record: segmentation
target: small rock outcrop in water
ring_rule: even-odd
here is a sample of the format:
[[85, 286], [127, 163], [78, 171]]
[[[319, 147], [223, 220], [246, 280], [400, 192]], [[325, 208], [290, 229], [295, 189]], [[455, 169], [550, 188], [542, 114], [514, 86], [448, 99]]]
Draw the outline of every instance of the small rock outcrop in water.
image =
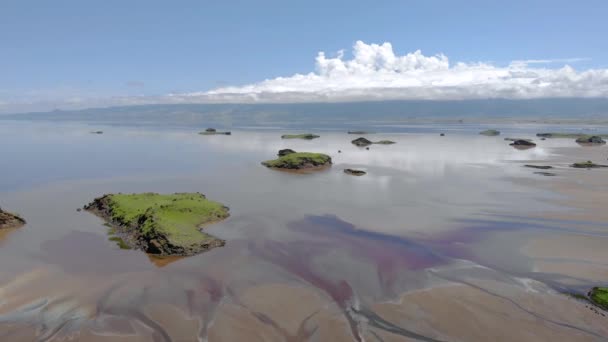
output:
[[535, 147], [536, 145], [535, 143], [528, 140], [519, 139], [514, 141], [510, 144], [509, 145], [511, 146], [523, 148], [528, 148]]
[[541, 171], [537, 172], [534, 172], [534, 174], [546, 176], [556, 176], [556, 174], [551, 172], [548, 172]]
[[223, 132], [218, 131], [214, 128], [208, 128], [204, 131], [198, 133], [201, 135], [231, 135], [231, 132], [227, 131]]
[[386, 145], [395, 144], [395, 142], [394, 141], [386, 140], [382, 140], [375, 142], [373, 142], [363, 137], [359, 137], [359, 138], [352, 140], [351, 143], [359, 147], [366, 147], [373, 144], [381, 144]]
[[26, 221], [20, 217], [18, 215], [3, 211], [0, 207], [0, 229], [3, 229], [18, 228], [24, 225], [25, 225]]
[[365, 138], [361, 137], [351, 141], [351, 143], [357, 146], [362, 147], [368, 146], [372, 144], [373, 142]]
[[84, 209], [104, 219], [113, 229], [115, 234], [130, 248], [143, 250], [148, 253], [163, 256], [175, 255], [184, 256], [194, 255], [212, 248], [225, 245], [224, 241], [204, 233], [200, 230], [201, 226], [223, 220], [229, 216], [228, 208], [220, 203], [207, 200], [205, 196], [199, 193], [183, 193], [169, 194], [144, 193], [140, 194], [108, 194], [98, 198], [84, 207]]
[[586, 169], [595, 168], [603, 168], [608, 167], [608, 165], [604, 165], [596, 164], [591, 161], [588, 161], [584, 162], [579, 162], [571, 164], [570, 166], [574, 168], [588, 168]]
[[319, 135], [309, 134], [311, 133], [307, 133], [305, 134], [290, 134], [282, 135], [281, 138], [284, 139], [301, 139], [310, 140], [321, 137]]
[[351, 169], [344, 169], [344, 173], [355, 176], [362, 176], [366, 174], [366, 172], [361, 170]]
[[585, 136], [576, 139], [576, 142], [583, 145], [601, 145], [606, 144], [606, 140], [605, 142], [600, 136]]
[[481, 135], [490, 136], [496, 136], [500, 135], [500, 131], [492, 129], [488, 129], [488, 130], [481, 131], [479, 134]]
[[288, 154], [277, 159], [262, 162], [263, 165], [269, 168], [287, 170], [295, 170], [318, 169], [331, 165], [332, 163], [331, 157], [327, 155], [319, 153], [298, 152]]
[[277, 155], [280, 157], [285, 156], [289, 154], [296, 153], [294, 150], [290, 149], [282, 149], [280, 150], [279, 150]]
[[553, 167], [554, 166], [542, 165], [535, 165], [527, 164], [523, 166], [525, 167], [539, 169], [545, 170], [548, 169], [552, 169]]
[[103, 134], [103, 131], [92, 131], [89, 133], [94, 134]]
[[445, 134], [444, 133], [440, 133], [440, 136], [445, 136]]

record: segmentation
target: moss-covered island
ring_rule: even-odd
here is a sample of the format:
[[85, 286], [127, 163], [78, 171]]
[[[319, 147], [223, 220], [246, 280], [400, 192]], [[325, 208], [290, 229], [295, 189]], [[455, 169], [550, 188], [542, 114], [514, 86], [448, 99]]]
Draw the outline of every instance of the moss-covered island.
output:
[[319, 169], [331, 165], [332, 163], [331, 157], [327, 155], [319, 153], [299, 152], [295, 152], [279, 157], [278, 159], [270, 160], [262, 162], [263, 165], [269, 168], [289, 170]]
[[496, 136], [500, 135], [500, 131], [493, 129], [489, 129], [487, 130], [482, 131], [478, 134], [482, 135], [489, 136]]
[[26, 222], [24, 219], [15, 214], [9, 212], [3, 211], [0, 207], [0, 229], [9, 229], [22, 227]]
[[590, 290], [588, 294], [589, 298], [590, 301], [597, 306], [605, 310], [608, 310], [608, 287], [595, 287]]
[[321, 137], [319, 135], [309, 134], [311, 133], [307, 133], [305, 134], [290, 134], [282, 135], [281, 138], [284, 139], [301, 139], [310, 140]]
[[196, 254], [218, 246], [223, 246], [226, 242], [200, 231], [202, 226], [223, 220], [229, 216], [229, 209], [220, 203], [208, 200], [202, 193], [180, 193], [170, 194], [142, 193], [140, 194], [107, 194], [86, 205], [84, 209], [104, 219], [113, 228], [114, 234], [122, 239], [126, 247], [143, 250], [147, 253], [164, 256], [174, 255], [187, 256]]
[[588, 168], [586, 169], [595, 168], [603, 168], [608, 167], [608, 165], [604, 165], [596, 164], [591, 161], [588, 161], [584, 162], [579, 162], [571, 164], [570, 166], [574, 168]]
[[363, 137], [359, 137], [359, 138], [352, 140], [351, 143], [359, 147], [366, 147], [373, 144], [379, 144], [386, 145], [395, 144], [395, 142], [394, 141], [386, 140], [382, 140], [374, 142], [367, 139]]
[[214, 128], [208, 128], [204, 131], [198, 133], [201, 135], [231, 135], [231, 132], [227, 131], [223, 132], [218, 131]]
[[603, 137], [597, 136], [583, 136], [576, 139], [576, 142], [583, 145], [602, 145], [606, 144], [606, 141], [601, 138]]

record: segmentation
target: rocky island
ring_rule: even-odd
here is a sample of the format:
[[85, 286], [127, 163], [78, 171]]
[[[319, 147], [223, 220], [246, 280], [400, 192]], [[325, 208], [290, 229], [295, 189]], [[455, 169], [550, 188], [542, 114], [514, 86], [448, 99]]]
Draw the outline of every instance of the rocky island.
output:
[[204, 131], [198, 133], [201, 135], [231, 135], [231, 132], [227, 131], [223, 132], [217, 131], [216, 129], [212, 128], [208, 128]]
[[521, 139], [519, 139], [514, 141], [510, 144], [508, 145], [521, 149], [526, 149], [531, 148], [536, 146], [537, 145], [533, 142], [529, 140]]
[[591, 161], [588, 161], [584, 162], [579, 162], [571, 164], [570, 166], [574, 168], [584, 168], [588, 169], [593, 168], [603, 168], [608, 167], [608, 165], [604, 165], [596, 164]]
[[606, 141], [601, 138], [603, 137], [597, 136], [583, 136], [576, 139], [576, 142], [582, 145], [601, 145], [606, 144]]
[[479, 134], [481, 135], [490, 136], [496, 136], [500, 135], [500, 131], [492, 129], [488, 129], [488, 130], [481, 131]]
[[366, 147], [373, 144], [385, 144], [383, 145], [395, 144], [395, 142], [388, 140], [382, 140], [375, 142], [373, 142], [363, 137], [361, 137], [351, 141], [351, 143], [359, 147]]
[[24, 219], [15, 214], [9, 212], [3, 211], [0, 207], [0, 229], [7, 229], [18, 228], [22, 226], [26, 223]]
[[284, 170], [296, 170], [319, 169], [332, 165], [331, 157], [327, 155], [319, 153], [299, 152], [293, 152], [279, 157], [278, 159], [261, 162], [263, 165], [269, 168]]
[[223, 246], [226, 242], [200, 231], [202, 226], [221, 221], [229, 216], [229, 209], [220, 203], [208, 200], [202, 193], [180, 193], [170, 194], [142, 193], [140, 194], [107, 194], [86, 205], [84, 209], [104, 219], [112, 227], [114, 234], [122, 240], [127, 247], [134, 249], [139, 249], [151, 254], [162, 256], [191, 256], [215, 247]]
[[309, 134], [311, 133], [307, 133], [305, 134], [290, 134], [282, 135], [281, 138], [284, 139], [301, 139], [310, 140], [321, 137], [319, 135]]

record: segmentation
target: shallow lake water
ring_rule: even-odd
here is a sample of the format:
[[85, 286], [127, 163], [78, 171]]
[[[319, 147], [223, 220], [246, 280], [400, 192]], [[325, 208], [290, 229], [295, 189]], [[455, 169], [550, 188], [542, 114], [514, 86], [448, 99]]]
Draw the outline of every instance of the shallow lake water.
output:
[[[513, 286], [528, 292], [550, 293], [565, 289], [581, 289], [592, 283], [553, 274], [535, 273], [530, 258], [519, 252], [524, 241], [545, 234], [557, 234], [580, 229], [567, 222], [531, 218], [538, 212], [572, 210], [555, 204], [558, 194], [512, 180], [550, 182], [552, 178], [536, 175], [522, 164], [549, 160], [560, 147], [577, 146], [573, 141], [560, 139], [539, 141], [536, 149], [515, 150], [504, 137], [531, 138], [541, 128], [510, 125], [500, 137], [479, 136], [477, 132], [485, 127], [471, 126], [444, 129], [446, 136], [440, 137], [438, 127], [424, 126], [378, 129], [368, 140], [395, 140], [395, 145], [372, 145], [368, 151], [349, 142], [357, 136], [334, 130], [315, 130], [322, 138], [311, 140], [281, 140], [282, 129], [234, 129], [231, 136], [200, 136], [194, 128], [95, 126], [71, 123], [0, 122], [0, 144], [5, 148], [0, 171], [0, 206], [23, 216], [29, 222], [21, 229], [0, 232], [0, 337], [4, 340], [51, 340], [71, 337], [86, 340], [239, 340], [239, 328], [262, 340], [308, 340], [349, 339], [361, 341], [381, 330], [399, 337], [423, 340], [453, 340], [448, 336], [384, 319], [374, 305], [397, 301], [404, 293], [443, 286], [447, 283], [491, 282], [498, 293], [502, 286]], [[99, 218], [77, 209], [107, 192], [198, 192], [230, 207], [231, 218], [207, 228], [207, 232], [227, 241], [226, 246], [191, 257], [157, 259], [135, 250], [121, 250], [107, 238], [108, 231]], [[280, 148], [329, 154], [334, 162], [331, 168], [310, 174], [286, 173], [265, 168], [259, 162], [274, 158]], [[584, 231], [603, 231], [608, 228], [600, 223], [581, 222]], [[368, 174], [358, 178], [343, 173], [344, 168], [364, 169]], [[599, 338], [592, 329], [582, 328], [583, 333]], [[298, 312], [310, 304], [310, 315]], [[92, 130], [103, 130], [105, 134], [90, 134]]]

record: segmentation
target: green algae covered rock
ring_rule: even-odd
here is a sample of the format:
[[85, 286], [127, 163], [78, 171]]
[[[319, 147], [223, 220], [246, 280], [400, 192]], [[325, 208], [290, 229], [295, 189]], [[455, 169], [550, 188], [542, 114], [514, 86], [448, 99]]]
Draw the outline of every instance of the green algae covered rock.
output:
[[262, 165], [270, 168], [292, 170], [298, 170], [319, 168], [331, 165], [332, 161], [330, 156], [319, 153], [299, 152], [295, 152], [282, 156], [277, 159], [262, 162]]
[[148, 253], [166, 256], [171, 255], [178, 255], [187, 256], [196, 254], [214, 247], [223, 246], [225, 242], [201, 231], [202, 226], [223, 220], [229, 216], [228, 208], [220, 203], [208, 200], [205, 196], [199, 193], [179, 193], [171, 194], [142, 193], [138, 194], [108, 194], [97, 198], [83, 208], [101, 217], [114, 228], [115, 234], [123, 240], [125, 244], [134, 249], [140, 249]]

